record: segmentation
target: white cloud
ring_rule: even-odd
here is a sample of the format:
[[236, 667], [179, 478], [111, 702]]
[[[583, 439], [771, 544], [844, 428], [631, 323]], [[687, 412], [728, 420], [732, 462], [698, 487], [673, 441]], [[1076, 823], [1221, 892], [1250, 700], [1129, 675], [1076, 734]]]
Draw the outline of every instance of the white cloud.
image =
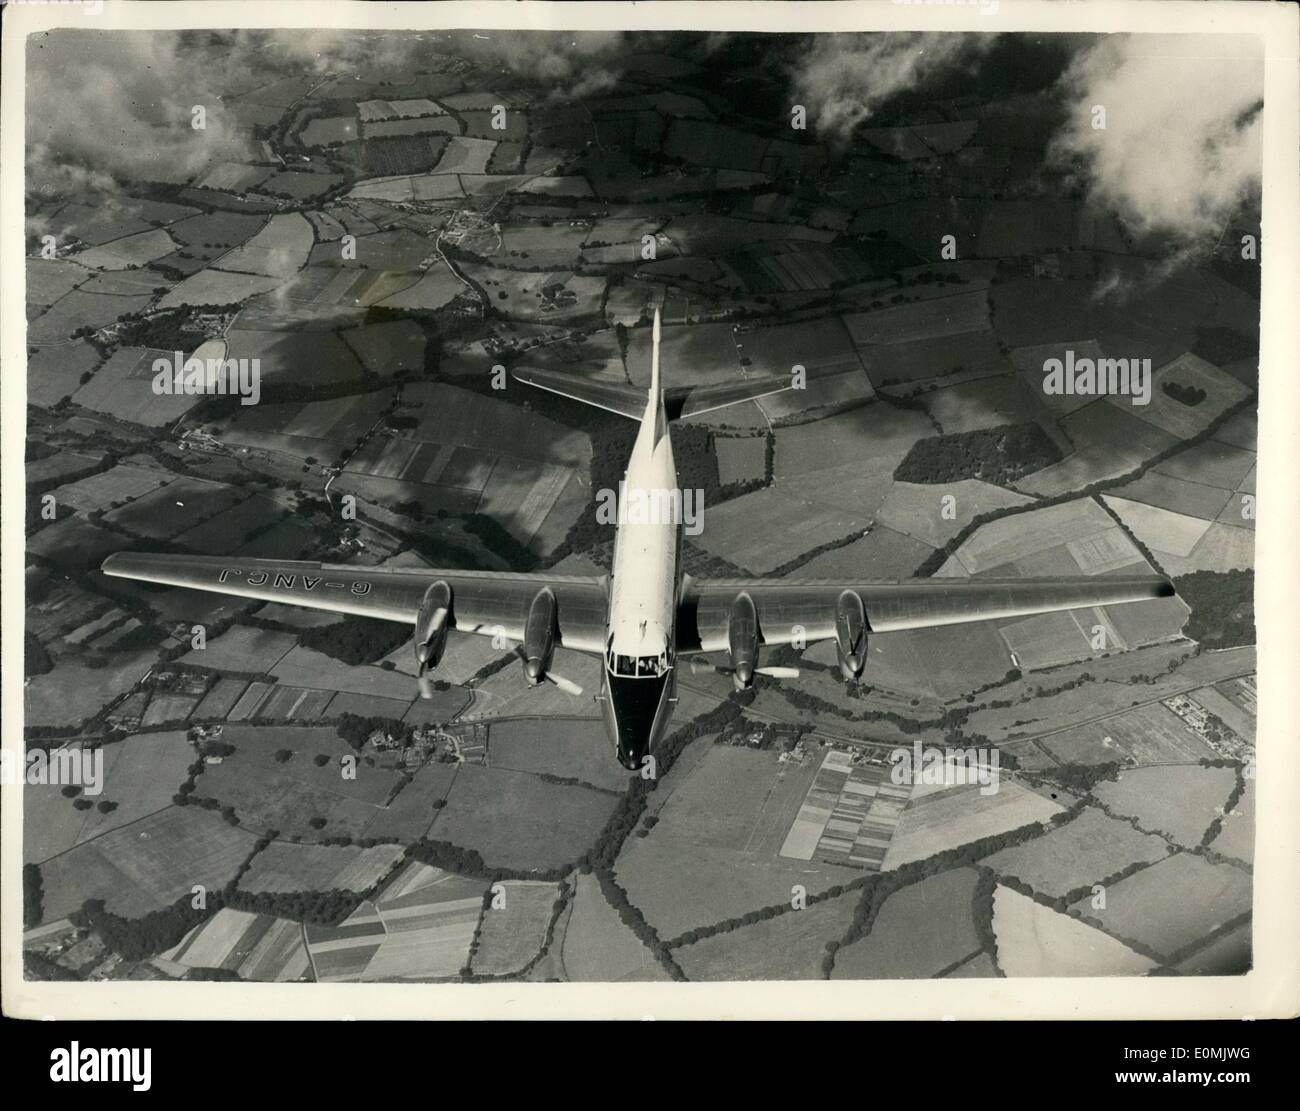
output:
[[820, 137], [842, 143], [892, 95], [920, 84], [937, 71], [966, 63], [992, 45], [995, 35], [928, 32], [817, 35], [796, 64], [793, 79], [795, 94], [808, 109], [810, 123]]
[[[1263, 71], [1258, 41], [1241, 36], [1114, 35], [1106, 38], [1077, 56], [1063, 78], [1068, 116], [1066, 125], [1053, 142], [1050, 155], [1057, 163], [1073, 166], [1086, 185], [1091, 201], [1117, 212], [1139, 232], [1169, 234], [1185, 244], [1217, 238], [1231, 212], [1258, 189], [1260, 183]], [[1093, 128], [1095, 105], [1105, 109], [1105, 129]]]

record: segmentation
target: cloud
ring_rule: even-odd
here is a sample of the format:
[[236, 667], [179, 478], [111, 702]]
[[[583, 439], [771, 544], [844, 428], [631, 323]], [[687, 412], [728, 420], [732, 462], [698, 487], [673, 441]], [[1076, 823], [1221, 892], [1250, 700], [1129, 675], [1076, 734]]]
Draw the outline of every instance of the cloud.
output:
[[[66, 31], [31, 37], [28, 47], [27, 118], [27, 189], [41, 196], [107, 188], [113, 179], [158, 175], [170, 181], [195, 173], [224, 150], [239, 149], [245, 139], [221, 113], [218, 87], [222, 67], [202, 66], [202, 55], [181, 52], [177, 35], [143, 32]], [[192, 128], [192, 107], [201, 104], [207, 112], [206, 130]]]
[[819, 136], [844, 144], [856, 128], [874, 114], [881, 104], [893, 95], [919, 85], [935, 74], [952, 66], [966, 64], [987, 49], [995, 39], [995, 35], [927, 32], [818, 35], [796, 62], [792, 76], [794, 92], [809, 111], [809, 118]]
[[[1216, 240], [1235, 208], [1256, 194], [1261, 180], [1263, 64], [1258, 41], [1236, 36], [1111, 35], [1077, 55], [1061, 81], [1067, 100], [1067, 122], [1050, 147], [1049, 160], [1072, 169], [1096, 205], [1113, 210], [1138, 232], [1170, 235], [1184, 247]], [[1105, 109], [1105, 130], [1093, 128], [1095, 105]]]
[[[508, 69], [517, 76], [551, 86], [548, 100], [574, 99], [603, 92], [614, 87], [622, 76], [621, 58], [631, 51], [628, 35], [620, 31], [596, 31], [586, 32], [554, 31], [504, 32], [494, 31], [481, 38], [476, 36], [468, 43], [463, 40], [457, 45], [468, 46], [472, 43], [472, 54], [478, 58], [492, 61]], [[646, 49], [646, 35], [638, 38], [638, 48]]]

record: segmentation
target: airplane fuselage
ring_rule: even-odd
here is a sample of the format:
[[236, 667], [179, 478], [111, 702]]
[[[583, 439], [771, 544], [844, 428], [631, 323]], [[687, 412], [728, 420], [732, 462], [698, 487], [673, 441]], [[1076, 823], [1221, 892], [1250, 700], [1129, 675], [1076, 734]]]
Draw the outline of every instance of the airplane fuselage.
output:
[[647, 406], [618, 495], [618, 519], [611, 573], [610, 595], [600, 697], [603, 715], [621, 765], [638, 771], [667, 727], [675, 701], [675, 620], [679, 582], [677, 568], [682, 522], [682, 497], [656, 372]]

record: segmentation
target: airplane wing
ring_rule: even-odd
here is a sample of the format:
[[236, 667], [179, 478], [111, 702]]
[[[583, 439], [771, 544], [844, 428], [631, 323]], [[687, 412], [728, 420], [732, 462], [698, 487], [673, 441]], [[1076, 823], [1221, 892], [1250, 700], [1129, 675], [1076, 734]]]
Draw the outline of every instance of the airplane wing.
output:
[[754, 603], [761, 645], [787, 645], [802, 635], [807, 644], [835, 637], [836, 603], [843, 590], [852, 590], [861, 597], [869, 632], [878, 633], [916, 629], [990, 619], [1022, 617], [1070, 609], [1126, 603], [1173, 596], [1175, 592], [1168, 579], [1150, 576], [1127, 578], [1101, 577], [1067, 577], [1044, 579], [929, 578], [887, 582], [768, 579], [705, 579], [689, 581], [682, 593], [678, 616], [678, 653], [715, 652], [728, 649], [728, 626], [732, 605], [738, 594], [747, 593]]
[[556, 598], [557, 644], [580, 651], [602, 654], [607, 603], [605, 578], [500, 572], [479, 572], [413, 568], [382, 568], [279, 560], [121, 552], [109, 556], [100, 568], [105, 575], [354, 615], [414, 624], [426, 589], [435, 582], [445, 581], [451, 589], [449, 628], [490, 636], [499, 630], [511, 641], [522, 641], [529, 605], [538, 592], [548, 586]]

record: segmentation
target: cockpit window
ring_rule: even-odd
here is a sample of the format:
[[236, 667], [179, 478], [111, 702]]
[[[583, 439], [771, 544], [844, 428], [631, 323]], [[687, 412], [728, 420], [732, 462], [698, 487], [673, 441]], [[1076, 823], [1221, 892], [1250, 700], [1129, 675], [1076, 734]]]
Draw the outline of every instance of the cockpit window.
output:
[[656, 656], [635, 657], [613, 653], [611, 649], [608, 659], [614, 674], [620, 676], [643, 677], [658, 677], [664, 674], [668, 665], [667, 652]]

